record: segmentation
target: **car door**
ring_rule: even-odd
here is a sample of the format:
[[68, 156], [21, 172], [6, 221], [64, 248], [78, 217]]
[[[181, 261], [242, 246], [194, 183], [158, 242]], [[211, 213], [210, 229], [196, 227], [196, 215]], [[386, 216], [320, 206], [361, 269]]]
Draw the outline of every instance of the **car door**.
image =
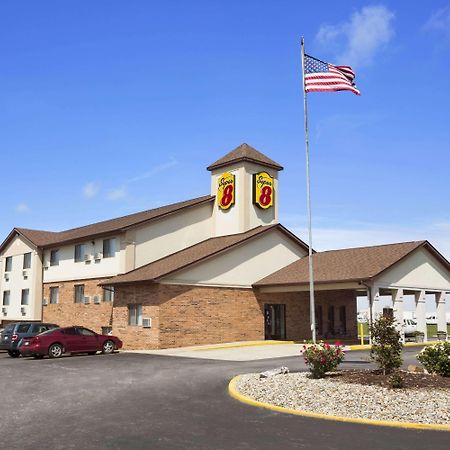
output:
[[74, 352], [72, 353], [80, 352], [84, 351], [82, 347], [82, 343], [79, 335], [75, 327], [69, 327], [61, 330], [62, 338], [65, 351], [69, 353]]
[[77, 331], [80, 336], [80, 341], [84, 351], [88, 352], [100, 350], [99, 345], [99, 338], [98, 334], [86, 328], [82, 327], [77, 327]]

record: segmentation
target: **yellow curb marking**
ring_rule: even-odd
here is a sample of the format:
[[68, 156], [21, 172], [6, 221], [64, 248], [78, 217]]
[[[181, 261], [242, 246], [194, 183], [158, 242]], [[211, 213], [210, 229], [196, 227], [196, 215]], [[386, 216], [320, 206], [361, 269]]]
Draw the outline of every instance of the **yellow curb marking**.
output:
[[255, 342], [251, 343], [233, 344], [227, 344], [209, 347], [195, 348], [190, 351], [201, 351], [210, 350], [223, 349], [234, 348], [247, 347], [260, 346], [277, 345], [296, 344], [300, 343], [296, 341], [272, 341], [268, 342]]
[[241, 402], [257, 407], [290, 414], [313, 418], [343, 422], [380, 426], [394, 427], [412, 429], [450, 431], [450, 425], [438, 424], [423, 424], [407, 422], [399, 422], [356, 418], [330, 415], [286, 408], [258, 401], [251, 398], [240, 393], [236, 387], [241, 375], [237, 375], [229, 381], [228, 392], [231, 397]]

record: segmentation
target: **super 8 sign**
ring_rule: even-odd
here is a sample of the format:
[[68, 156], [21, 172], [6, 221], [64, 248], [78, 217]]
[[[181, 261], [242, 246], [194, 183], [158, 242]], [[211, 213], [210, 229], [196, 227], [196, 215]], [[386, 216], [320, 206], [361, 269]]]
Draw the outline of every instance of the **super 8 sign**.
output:
[[273, 205], [274, 201], [274, 185], [273, 178], [266, 172], [260, 172], [253, 175], [253, 181], [254, 203], [263, 209], [267, 209]]
[[226, 172], [218, 178], [218, 186], [217, 190], [218, 204], [219, 208], [226, 210], [232, 206], [235, 202], [235, 176], [228, 172]]

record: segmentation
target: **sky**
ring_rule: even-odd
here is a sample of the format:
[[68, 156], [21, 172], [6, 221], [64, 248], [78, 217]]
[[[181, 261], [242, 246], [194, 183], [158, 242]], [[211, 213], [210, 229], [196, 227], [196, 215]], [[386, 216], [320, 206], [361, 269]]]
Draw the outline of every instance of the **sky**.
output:
[[301, 77], [300, 39], [303, 34], [307, 53], [327, 62], [353, 66], [360, 97], [349, 92], [308, 94], [313, 224], [313, 246], [318, 250], [426, 239], [450, 259], [450, 141], [449, 126], [450, 12], [449, 2], [371, 1], [324, 1], [320, 3], [284, 0], [99, 1], [4, 1], [0, 3], [0, 163], [3, 195], [0, 210], [0, 235], [4, 238], [14, 226], [57, 231], [208, 194], [210, 189], [208, 165], [245, 141], [285, 167], [280, 175], [279, 196], [280, 221], [306, 241], [305, 153]]

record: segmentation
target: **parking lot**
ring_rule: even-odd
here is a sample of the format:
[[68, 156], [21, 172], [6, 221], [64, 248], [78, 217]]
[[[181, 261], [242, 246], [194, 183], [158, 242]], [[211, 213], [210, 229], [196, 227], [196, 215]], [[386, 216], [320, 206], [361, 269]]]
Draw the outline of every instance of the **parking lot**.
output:
[[[76, 449], [112, 448], [116, 449], [193, 448], [207, 449], [324, 448], [351, 448], [440, 449], [448, 448], [448, 433], [442, 432], [407, 430], [316, 420], [267, 411], [242, 404], [230, 398], [227, 393], [228, 380], [235, 374], [265, 370], [283, 365], [294, 371], [305, 369], [302, 359], [296, 356], [292, 357], [249, 361], [232, 361], [124, 353], [109, 355], [63, 357], [56, 360], [23, 358], [13, 359], [0, 352], [0, 371], [2, 379], [0, 394], [1, 412], [0, 433], [3, 448], [14, 449]], [[347, 355], [343, 368], [370, 367], [367, 352], [352, 352]], [[406, 349], [405, 364], [413, 362], [418, 349]]]

